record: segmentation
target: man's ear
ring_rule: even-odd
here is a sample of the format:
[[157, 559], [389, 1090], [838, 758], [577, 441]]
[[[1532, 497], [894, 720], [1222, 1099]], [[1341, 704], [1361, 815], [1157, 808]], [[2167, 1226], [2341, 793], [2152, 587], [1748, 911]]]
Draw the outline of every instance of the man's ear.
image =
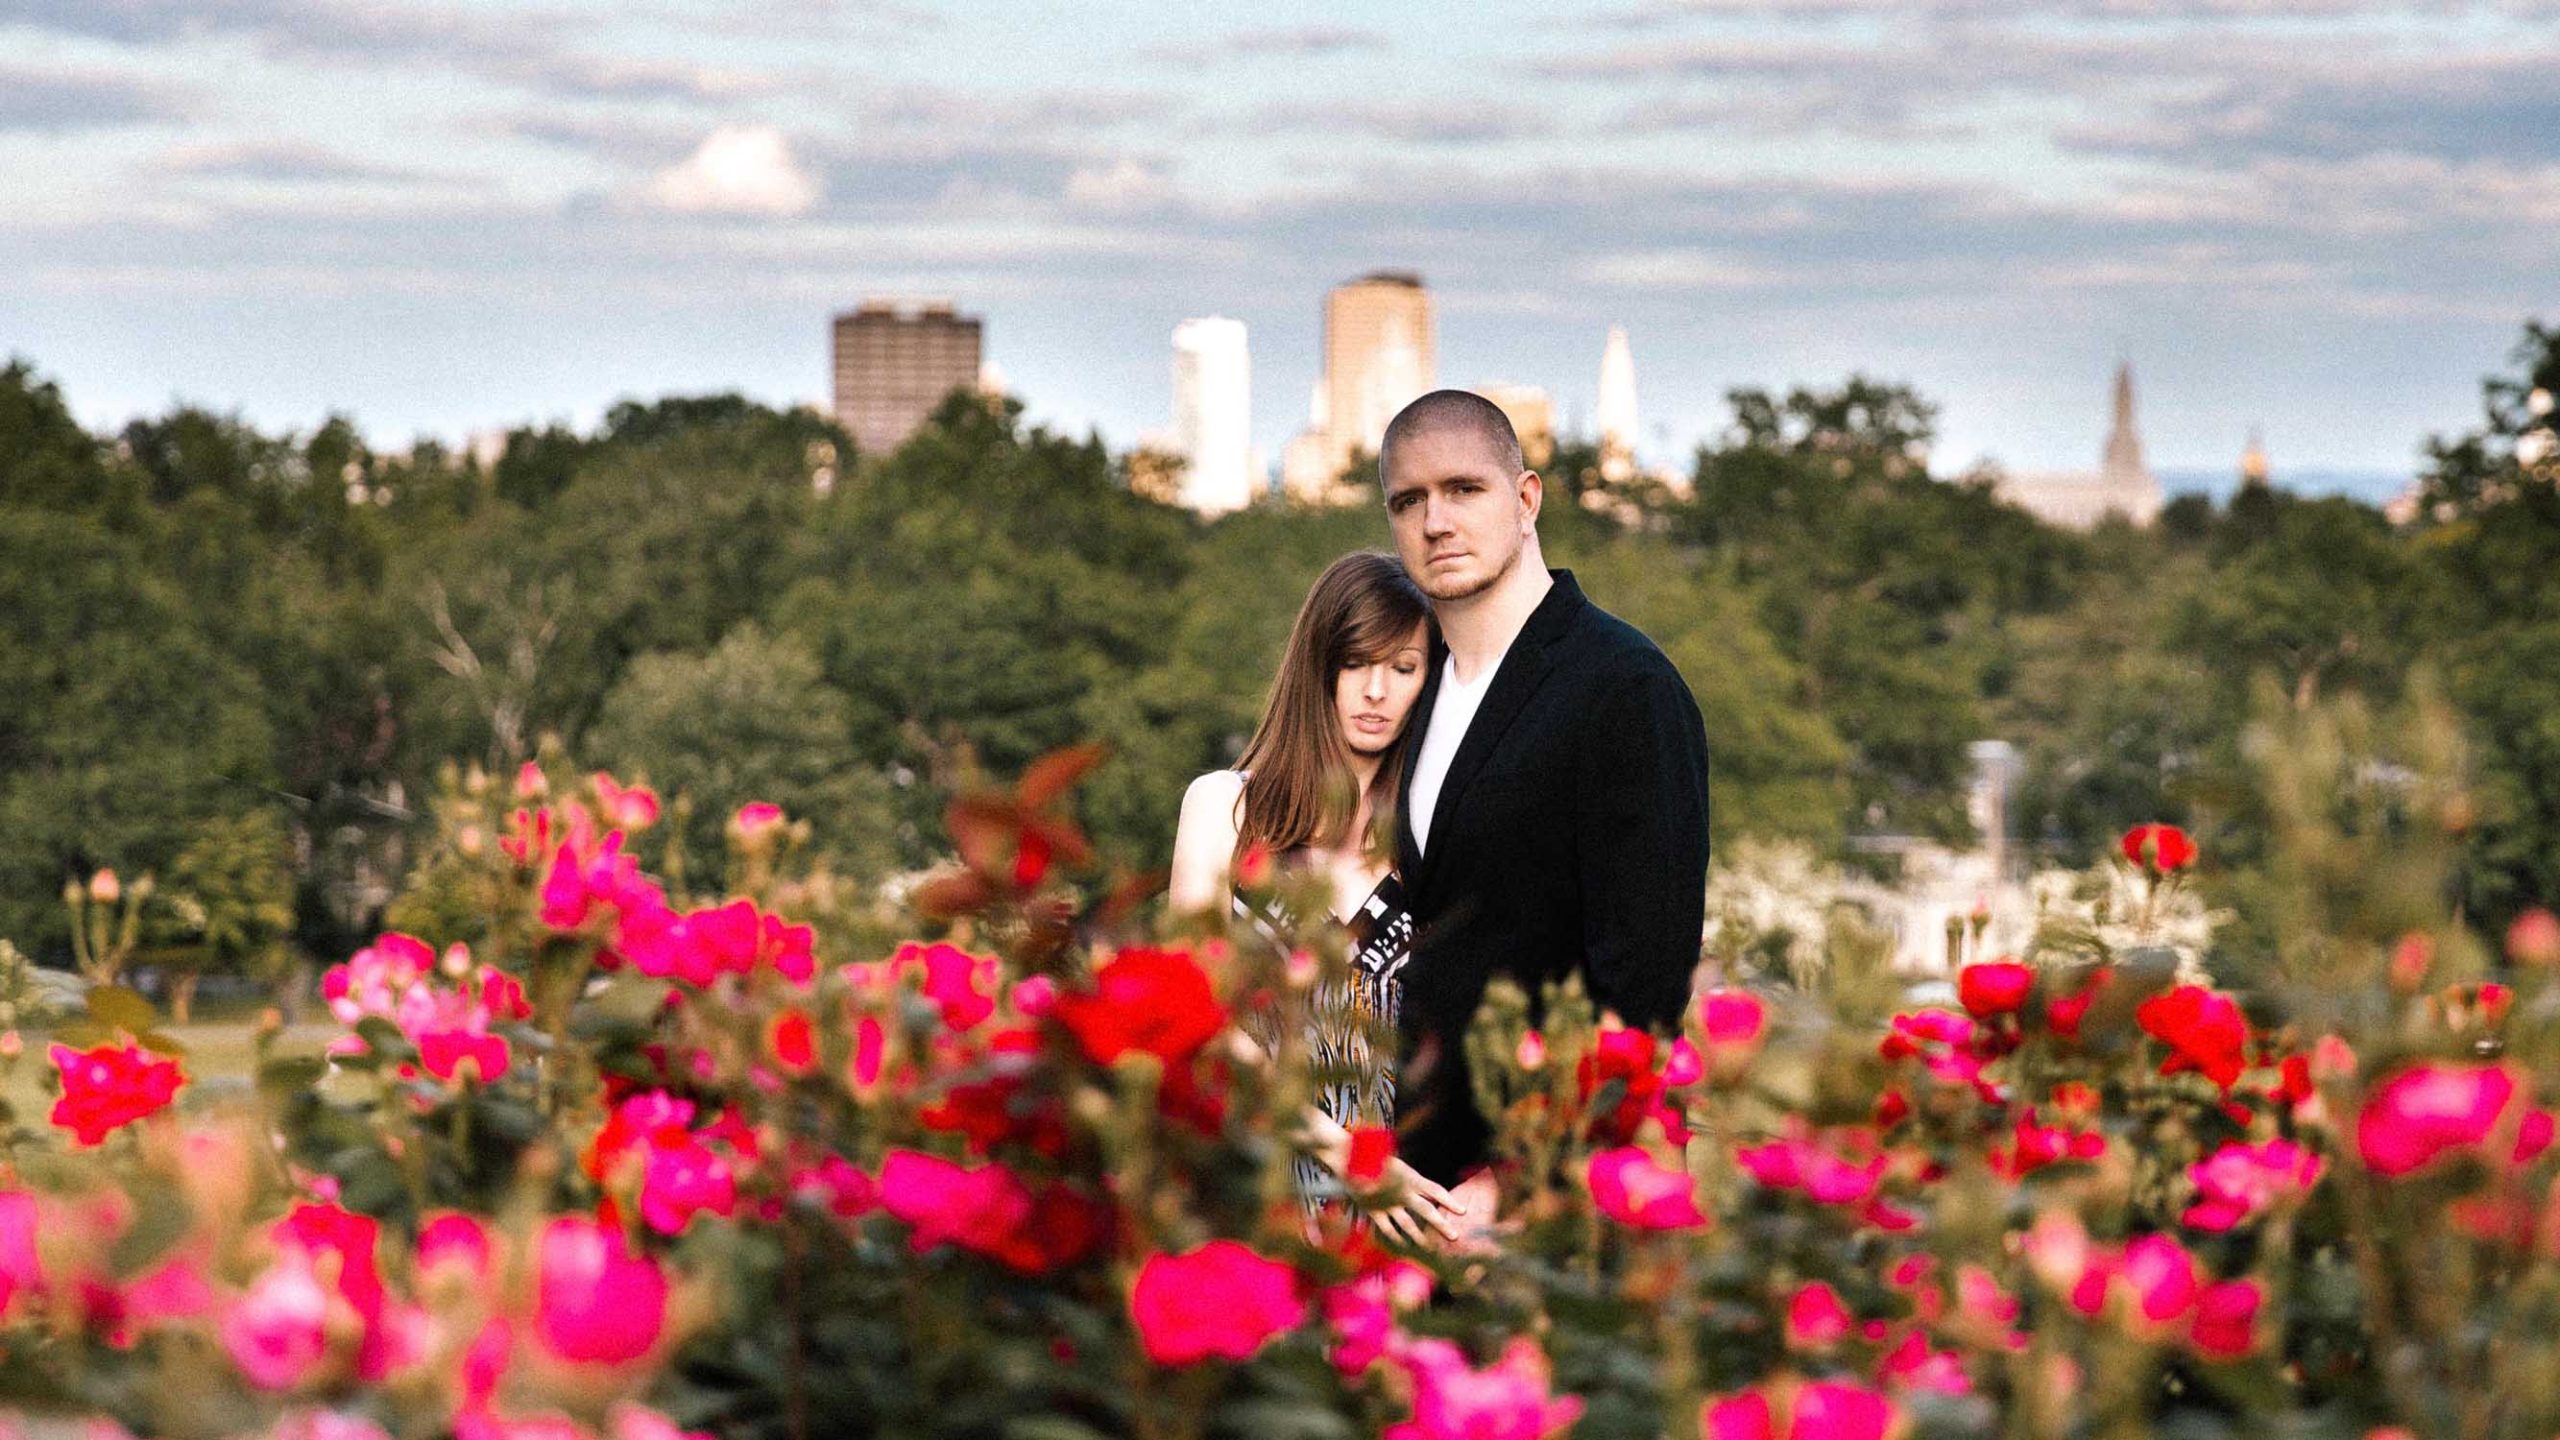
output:
[[1543, 482], [1539, 474], [1533, 470], [1524, 470], [1514, 485], [1526, 512], [1526, 517], [1530, 526], [1534, 528], [1542, 506]]

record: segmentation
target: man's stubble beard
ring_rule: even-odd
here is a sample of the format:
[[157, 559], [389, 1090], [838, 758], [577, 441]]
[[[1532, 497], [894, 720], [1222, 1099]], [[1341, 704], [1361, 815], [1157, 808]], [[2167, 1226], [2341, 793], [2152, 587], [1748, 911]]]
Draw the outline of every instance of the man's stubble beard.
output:
[[1482, 580], [1470, 584], [1462, 583], [1457, 588], [1436, 587], [1429, 578], [1416, 577], [1416, 584], [1435, 605], [1457, 604], [1475, 598], [1495, 588], [1519, 566], [1526, 544], [1524, 539], [1515, 544], [1503, 564]]

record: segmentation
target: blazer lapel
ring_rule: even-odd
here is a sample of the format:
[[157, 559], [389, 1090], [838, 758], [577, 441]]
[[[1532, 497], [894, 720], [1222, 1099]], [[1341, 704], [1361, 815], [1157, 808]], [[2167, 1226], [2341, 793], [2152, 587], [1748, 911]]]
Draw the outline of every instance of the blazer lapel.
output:
[[[1453, 832], [1467, 787], [1542, 683], [1554, 661], [1552, 642], [1562, 634], [1585, 601], [1569, 571], [1552, 571], [1555, 583], [1505, 655], [1454, 756], [1435, 803], [1434, 830], [1445, 837]], [[1417, 858], [1420, 875], [1428, 876], [1433, 858], [1447, 850], [1445, 839]], [[1410, 842], [1410, 826], [1400, 822], [1400, 834]], [[1409, 792], [1411, 766], [1408, 762], [1406, 788]]]

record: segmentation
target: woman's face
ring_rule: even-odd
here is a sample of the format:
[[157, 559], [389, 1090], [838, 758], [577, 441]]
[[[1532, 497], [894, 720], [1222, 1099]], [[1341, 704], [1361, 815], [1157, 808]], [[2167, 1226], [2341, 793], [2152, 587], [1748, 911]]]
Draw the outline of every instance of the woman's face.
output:
[[1348, 664], [1337, 673], [1334, 694], [1336, 715], [1346, 742], [1357, 754], [1374, 755], [1384, 750], [1398, 738], [1424, 683], [1427, 658], [1425, 629], [1418, 624], [1409, 637], [1391, 652], [1374, 662]]

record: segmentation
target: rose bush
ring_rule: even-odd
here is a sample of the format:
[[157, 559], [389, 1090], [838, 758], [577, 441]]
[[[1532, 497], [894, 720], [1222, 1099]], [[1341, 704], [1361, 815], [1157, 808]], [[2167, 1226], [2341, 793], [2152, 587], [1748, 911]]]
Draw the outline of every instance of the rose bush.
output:
[[[1681, 1034], [1629, 1032], [1568, 986], [1535, 996], [1497, 984], [1467, 1042], [1480, 1102], [1497, 1125], [1499, 1223], [1446, 1253], [1397, 1254], [1357, 1214], [1394, 1198], [1391, 1132], [1354, 1136], [1350, 1203], [1310, 1217], [1292, 1188], [1311, 1076], [1302, 1036], [1308, 996], [1345, 963], [1328, 935], [1147, 934], [1139, 887], [1098, 872], [1063, 803], [1093, 755], [1072, 751], [952, 811], [958, 863], [914, 888], [919, 941], [882, 952], [845, 949], [844, 898], [796, 860], [788, 817], [750, 805], [731, 824], [737, 894], [686, 895], [644, 865], [660, 798], [637, 784], [456, 777], [410, 918], [324, 977], [335, 1037], [301, 1049], [268, 1034], [252, 1088], [196, 1077], [135, 996], [103, 988], [49, 1049], [58, 1099], [41, 1131], [14, 1135], [0, 1189], [0, 1395], [24, 1411], [100, 1416], [142, 1434], [407, 1437], [938, 1436], [1854, 1437], [2408, 1432], [2496, 1440], [2560, 1431], [2560, 1194], [2553, 1189], [2560, 1005], [2548, 919], [2516, 925], [2499, 979], [2460, 931], [2364, 937], [2330, 936], [2322, 986], [2222, 989], [2152, 952], [2070, 948], [1989, 959], [1932, 983], [1837, 963], [1772, 977], [1714, 956]], [[2119, 851], [2133, 884], [2175, 888], [2209, 860], [2183, 831], [2141, 826]]]

